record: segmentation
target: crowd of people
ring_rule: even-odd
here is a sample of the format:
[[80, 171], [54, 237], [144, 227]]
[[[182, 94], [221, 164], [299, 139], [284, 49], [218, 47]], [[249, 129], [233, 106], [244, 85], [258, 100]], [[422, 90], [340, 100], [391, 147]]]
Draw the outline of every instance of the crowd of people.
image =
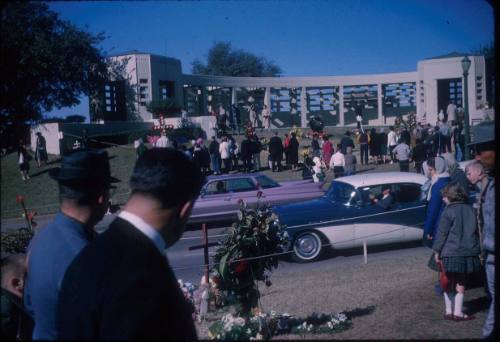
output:
[[[209, 168], [215, 173], [226, 173], [232, 170], [259, 170], [261, 146], [256, 134], [246, 136], [239, 147], [233, 136], [212, 137], [208, 148], [202, 139], [193, 140], [191, 147], [179, 146], [164, 133], [149, 150], [141, 140], [136, 143], [138, 157], [130, 178], [131, 193], [123, 209], [103, 234], [96, 234], [93, 226], [104, 217], [109, 205], [110, 191], [119, 180], [112, 177], [107, 152], [89, 149], [81, 149], [63, 156], [60, 168], [50, 169], [49, 174], [59, 185], [60, 211], [31, 241], [26, 255], [15, 255], [2, 259], [2, 325], [11, 337], [41, 339], [102, 339], [159, 338], [197, 340], [190, 307], [186, 303], [164, 254], [165, 249], [179, 241]], [[328, 168], [336, 177], [356, 173], [357, 158], [352, 154], [357, 141], [363, 151], [374, 151], [373, 140], [379, 144], [373, 163], [398, 161], [401, 171], [407, 171], [411, 159], [417, 164], [415, 154], [421, 154], [419, 167], [429, 180], [422, 187], [422, 197], [427, 203], [423, 237], [425, 244], [433, 250], [427, 266], [442, 274], [438, 289], [444, 300], [444, 319], [458, 322], [472, 320], [474, 316], [464, 311], [463, 305], [468, 277], [477, 272], [486, 272], [486, 291], [490, 302], [482, 337], [489, 338], [494, 336], [495, 278], [495, 143], [494, 124], [474, 125], [474, 141], [469, 147], [475, 151], [476, 160], [469, 163], [464, 173], [458, 166], [456, 155], [452, 150], [435, 150], [418, 140], [418, 132], [397, 131], [391, 127], [385, 141], [381, 132], [363, 130], [353, 133], [348, 130], [335, 146], [328, 135], [313, 135], [304, 155], [304, 167], [315, 181], [322, 181]], [[300, 140], [296, 131], [292, 131], [282, 139], [276, 131], [267, 144], [270, 170], [281, 171], [283, 160], [293, 170], [298, 168]], [[382, 197], [377, 204], [384, 207], [391, 190], [384, 188]], [[469, 192], [471, 185], [477, 190], [475, 203], [470, 203]], [[382, 145], [387, 146], [387, 159], [382, 154]], [[362, 163], [370, 162], [362, 152], [360, 156]], [[441, 134], [436, 130], [429, 135]]]
[[230, 105], [228, 112], [221, 102], [217, 107], [210, 108], [209, 113], [211, 116], [215, 118], [215, 125], [213, 128], [217, 137], [220, 138], [231, 130], [232, 134], [239, 134], [243, 128], [249, 125], [255, 128], [260, 127], [261, 131], [270, 129], [271, 127], [272, 116], [271, 112], [266, 104], [264, 104], [262, 109], [259, 113], [254, 102], [250, 102], [242, 108], [248, 112], [248, 120], [244, 123], [241, 116], [241, 110], [239, 105], [235, 104]]
[[[489, 299], [489, 307], [486, 320], [483, 327], [483, 338], [494, 338], [495, 278], [495, 142], [494, 123], [476, 125], [474, 129], [474, 142], [470, 145], [475, 151], [475, 160], [467, 164], [465, 173], [459, 168], [455, 158], [449, 151], [440, 155], [431, 157], [421, 166], [429, 180], [422, 186], [422, 195], [427, 204], [423, 235], [424, 243], [433, 250], [428, 266], [432, 269], [440, 273], [439, 282], [436, 286], [437, 293], [443, 295], [445, 307], [444, 319], [458, 322], [476, 319], [473, 314], [464, 313], [463, 306], [465, 292], [468, 281], [472, 276], [482, 272], [486, 273], [485, 291]], [[469, 192], [472, 187], [476, 191], [474, 204], [470, 202]]]
[[[261, 152], [267, 149], [269, 169], [276, 173], [288, 169], [295, 171], [302, 168], [303, 177], [317, 179], [314, 175], [315, 172], [325, 173], [331, 171], [335, 178], [356, 173], [357, 165], [374, 165], [398, 163], [400, 172], [409, 172], [412, 164], [417, 173], [424, 173], [422, 165], [428, 158], [451, 153], [457, 162], [462, 161], [465, 140], [462, 126], [453, 121], [451, 126], [445, 118], [433, 127], [429, 124], [418, 123], [414, 129], [390, 126], [387, 133], [385, 128], [357, 128], [346, 131], [337, 143], [332, 141], [332, 136], [326, 133], [315, 132], [310, 136], [299, 136], [295, 129], [281, 136], [275, 131], [269, 141], [259, 138], [252, 123], [248, 122], [245, 126], [244, 139], [239, 142], [223, 128], [220, 136], [214, 134], [208, 143], [201, 138], [191, 141], [190, 145], [180, 145], [175, 141], [170, 141], [164, 131], [158, 140], [154, 143], [154, 147], [171, 147], [182, 150], [201, 170], [205, 174], [219, 174], [242, 171], [247, 172], [262, 170]], [[145, 144], [139, 141], [136, 146], [138, 156], [146, 150]], [[314, 170], [314, 157], [319, 158], [319, 172]], [[219, 112], [226, 116], [224, 108], [220, 106]], [[235, 107], [230, 112], [235, 113]], [[299, 153], [301, 147], [303, 152]]]
[[[300, 144], [295, 132], [286, 133], [283, 140], [276, 131], [269, 141], [260, 139], [253, 129], [247, 129], [247, 133], [239, 144], [232, 134], [224, 134], [219, 138], [212, 136], [208, 144], [201, 138], [191, 141], [190, 146], [185, 144], [179, 144], [174, 140], [170, 140], [164, 131], [151, 147], [164, 148], [168, 147], [180, 150], [193, 161], [204, 175], [212, 174], [216, 175], [227, 174], [230, 172], [254, 172], [262, 170], [263, 166], [261, 160], [261, 155], [264, 150], [268, 150], [268, 163], [269, 167], [272, 171], [279, 172], [285, 169], [299, 170], [299, 150]], [[134, 144], [138, 158], [148, 149], [142, 139], [138, 139]], [[285, 165], [281, 165], [284, 160]]]

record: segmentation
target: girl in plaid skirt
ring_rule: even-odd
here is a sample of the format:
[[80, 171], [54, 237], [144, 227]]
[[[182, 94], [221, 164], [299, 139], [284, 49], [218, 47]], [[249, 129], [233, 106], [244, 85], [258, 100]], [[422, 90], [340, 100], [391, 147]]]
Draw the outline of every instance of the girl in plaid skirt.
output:
[[[465, 288], [466, 277], [472, 273], [480, 271], [481, 267], [479, 256], [480, 250], [476, 218], [472, 206], [467, 204], [467, 192], [458, 182], [451, 182], [442, 189], [442, 196], [446, 206], [441, 216], [436, 238], [432, 247], [434, 252], [429, 261], [428, 266], [438, 272], [438, 263], [442, 263], [444, 270], [450, 281], [447, 289], [443, 289], [445, 304], [445, 319], [457, 321], [473, 320], [474, 316], [464, 314], [462, 310]], [[451, 310], [454, 303], [454, 311]]]

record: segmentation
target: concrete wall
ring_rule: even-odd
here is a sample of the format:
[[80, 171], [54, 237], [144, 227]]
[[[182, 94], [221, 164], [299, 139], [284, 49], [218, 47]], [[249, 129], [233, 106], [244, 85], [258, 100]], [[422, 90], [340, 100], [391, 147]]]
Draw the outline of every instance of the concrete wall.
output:
[[[298, 77], [232, 77], [182, 74], [181, 63], [176, 59], [142, 53], [119, 57], [122, 58], [131, 57], [127, 71], [130, 75], [131, 82], [137, 86], [137, 92], [139, 96], [139, 78], [149, 79], [147, 84], [149, 91], [147, 101], [153, 101], [159, 99], [158, 80], [175, 81], [175, 97], [177, 104], [182, 105], [184, 101], [183, 96], [183, 85], [189, 85], [205, 87], [210, 86], [233, 88], [265, 88], [267, 95], [270, 88], [299, 88], [303, 90], [307, 87], [339, 87], [339, 111], [338, 126], [344, 126], [345, 111], [343, 104], [343, 87], [366, 85], [376, 85], [378, 97], [377, 117], [369, 119], [368, 125], [390, 125], [394, 123], [395, 116], [384, 116], [382, 85], [391, 84], [414, 82], [416, 86], [416, 106], [417, 118], [421, 118], [426, 112], [428, 122], [432, 123], [436, 122], [438, 110], [437, 80], [451, 78], [462, 78], [461, 61], [463, 57], [438, 58], [421, 61], [417, 63], [417, 71], [412, 72], [342, 76]], [[471, 121], [480, 117], [479, 106], [485, 103], [486, 98], [485, 83], [485, 65], [483, 56], [470, 56], [472, 62], [468, 78], [468, 88], [469, 111]], [[152, 121], [152, 115], [146, 111], [145, 107], [138, 105], [139, 114], [144, 121]], [[301, 123], [303, 127], [307, 124], [307, 109], [301, 100]]]
[[[202, 129], [206, 134], [208, 138], [216, 134], [215, 133], [214, 129], [216, 122], [215, 118], [211, 116], [197, 116], [193, 117], [188, 117], [194, 124]], [[165, 124], [174, 126], [174, 128], [179, 128], [180, 118], [165, 118], [164, 120]], [[158, 126], [158, 120], [154, 120], [154, 124]]]
[[47, 153], [56, 155], [60, 154], [59, 137], [59, 123], [48, 123], [46, 124], [41, 124], [32, 126], [30, 134], [31, 136], [31, 148], [34, 152], [36, 148], [36, 133], [40, 131], [46, 140]]
[[[438, 80], [454, 78], [463, 78], [463, 70], [461, 64], [462, 57], [455, 57], [451, 58], [433, 59], [418, 62], [417, 69], [418, 76], [417, 87], [417, 114], [420, 116], [426, 113], [428, 122], [432, 124], [436, 122], [439, 110], [438, 105], [438, 90], [437, 88]], [[481, 118], [481, 114], [478, 107], [486, 102], [485, 82], [485, 64], [483, 56], [469, 56], [471, 63], [468, 76], [468, 104], [470, 121]], [[477, 87], [476, 77], [481, 77], [480, 86]], [[423, 102], [419, 88], [423, 83]], [[479, 88], [481, 96], [481, 100], [477, 100], [477, 94]]]
[[181, 75], [182, 75], [182, 70], [180, 61], [175, 59], [163, 57], [162, 56], [150, 55], [150, 63], [152, 72], [151, 76], [152, 88], [152, 100], [155, 101], [160, 99], [159, 86], [159, 81], [171, 81], [175, 82], [175, 92], [174, 96], [177, 105], [181, 106], [183, 102], [183, 87]]
[[64, 143], [67, 147], [72, 145], [73, 141], [82, 135], [82, 130], [86, 129], [89, 138], [102, 138], [107, 136], [124, 135], [143, 130], [149, 130], [153, 127], [153, 122], [111, 122], [104, 124], [69, 123], [57, 123], [43, 124], [32, 126], [30, 134], [31, 136], [31, 147], [34, 152], [36, 144], [36, 132], [41, 132], [45, 138], [47, 143], [47, 153], [58, 155], [61, 154], [61, 150], [60, 138], [64, 139]]

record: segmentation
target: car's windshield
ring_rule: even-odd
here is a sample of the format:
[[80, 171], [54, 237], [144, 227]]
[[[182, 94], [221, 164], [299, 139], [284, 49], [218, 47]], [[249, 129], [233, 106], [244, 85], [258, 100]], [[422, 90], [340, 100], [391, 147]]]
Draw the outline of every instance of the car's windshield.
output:
[[273, 188], [275, 187], [279, 187], [279, 184], [273, 180], [266, 176], [262, 175], [257, 177], [256, 178], [257, 181], [263, 189]]
[[330, 186], [325, 195], [325, 197], [329, 198], [334, 202], [345, 204], [350, 204], [352, 198], [356, 197], [356, 192], [353, 186], [346, 183], [341, 182], [337, 181], [332, 181]]

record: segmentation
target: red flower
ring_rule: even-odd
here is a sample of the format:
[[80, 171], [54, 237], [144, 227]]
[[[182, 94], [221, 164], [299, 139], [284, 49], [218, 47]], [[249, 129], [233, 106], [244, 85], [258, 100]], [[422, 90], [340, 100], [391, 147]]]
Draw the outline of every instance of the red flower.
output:
[[218, 284], [216, 285], [220, 284], [220, 278], [216, 276], [212, 277], [212, 279], [213, 283]]
[[16, 201], [17, 203], [21, 203], [24, 202], [24, 197], [21, 195], [17, 195], [16, 197]]
[[33, 212], [28, 212], [28, 219], [31, 221], [33, 221], [34, 217], [38, 214], [37, 213], [36, 211], [31, 211]]
[[235, 269], [235, 273], [239, 274], [244, 272], [247, 268], [248, 267], [248, 263], [246, 261], [242, 260], [243, 261], [239, 261], [239, 262]]

